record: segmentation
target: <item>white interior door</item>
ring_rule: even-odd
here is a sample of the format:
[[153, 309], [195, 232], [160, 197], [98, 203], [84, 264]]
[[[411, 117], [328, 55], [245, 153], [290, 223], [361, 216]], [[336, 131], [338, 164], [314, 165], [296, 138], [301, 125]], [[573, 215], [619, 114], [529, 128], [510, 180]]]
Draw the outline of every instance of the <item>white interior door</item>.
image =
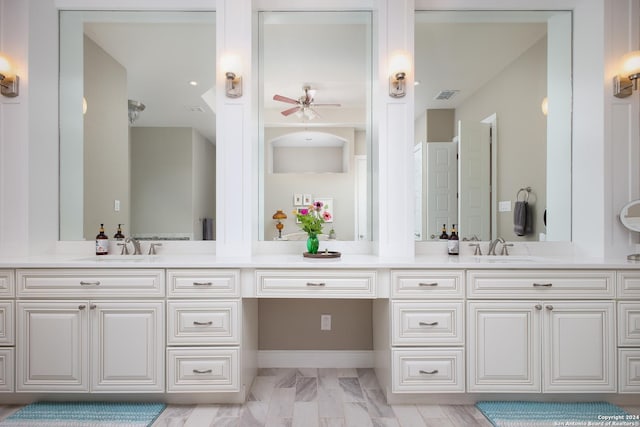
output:
[[457, 157], [457, 143], [453, 142], [430, 142], [426, 144], [427, 158], [426, 186], [427, 190], [427, 235], [429, 239], [437, 239], [441, 232], [442, 225], [446, 224], [449, 231], [451, 226], [458, 223], [458, 202], [457, 198], [458, 184]]
[[415, 201], [414, 228], [415, 226], [414, 234], [415, 240], [423, 240], [423, 161], [423, 143], [421, 142], [414, 146], [414, 169]]
[[470, 238], [475, 236], [481, 240], [491, 240], [491, 230], [491, 149], [490, 126], [479, 122], [466, 122], [458, 121], [459, 149], [459, 210], [460, 214], [458, 230], [460, 238]]

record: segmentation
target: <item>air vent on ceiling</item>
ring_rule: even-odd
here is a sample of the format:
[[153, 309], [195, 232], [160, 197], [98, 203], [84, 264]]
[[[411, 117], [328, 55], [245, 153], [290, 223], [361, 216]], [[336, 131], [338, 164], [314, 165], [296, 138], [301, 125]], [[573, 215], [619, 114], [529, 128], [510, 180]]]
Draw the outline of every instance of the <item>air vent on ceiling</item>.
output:
[[442, 90], [433, 98], [436, 100], [447, 100], [451, 98], [460, 91], [458, 90]]
[[202, 107], [198, 106], [185, 106], [185, 108], [187, 111], [194, 112], [204, 112], [204, 110]]

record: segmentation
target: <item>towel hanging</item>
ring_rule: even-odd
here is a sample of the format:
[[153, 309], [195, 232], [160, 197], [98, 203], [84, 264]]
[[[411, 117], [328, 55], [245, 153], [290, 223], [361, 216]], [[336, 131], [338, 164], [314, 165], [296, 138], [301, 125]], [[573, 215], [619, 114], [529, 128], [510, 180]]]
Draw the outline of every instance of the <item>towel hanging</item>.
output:
[[[528, 203], [531, 187], [520, 188], [517, 194], [514, 209], [514, 231], [516, 235], [523, 236], [532, 233], [533, 229], [533, 220], [531, 208]], [[523, 200], [520, 200], [520, 194], [524, 192]]]

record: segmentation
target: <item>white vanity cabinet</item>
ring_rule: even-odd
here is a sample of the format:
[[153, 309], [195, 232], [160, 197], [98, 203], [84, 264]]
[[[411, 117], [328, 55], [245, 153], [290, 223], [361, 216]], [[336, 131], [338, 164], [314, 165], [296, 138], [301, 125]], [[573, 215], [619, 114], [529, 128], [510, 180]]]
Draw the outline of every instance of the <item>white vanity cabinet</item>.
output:
[[[164, 392], [164, 299], [152, 298], [164, 294], [164, 270], [36, 270], [17, 270], [19, 286], [17, 306], [17, 373], [16, 390], [22, 392]], [[115, 289], [128, 286], [128, 292], [141, 298], [108, 299], [100, 297], [112, 297]], [[34, 288], [38, 298], [30, 298]]]
[[391, 360], [391, 388], [393, 393], [422, 393], [465, 392], [464, 372], [464, 303], [463, 298], [464, 272], [451, 270], [392, 270], [391, 275], [391, 300], [389, 304]]
[[[209, 393], [232, 392], [240, 392], [242, 388], [241, 384], [242, 302], [240, 298], [240, 271], [231, 269], [169, 269], [167, 273], [168, 290], [167, 311], [167, 393], [190, 393], [205, 392]], [[250, 385], [251, 377], [247, 381]]]
[[15, 336], [14, 311], [15, 303], [13, 299], [15, 294], [14, 274], [14, 270], [0, 270], [0, 392], [14, 392], [14, 354]]
[[623, 271], [618, 273], [617, 279], [618, 289], [618, 355], [619, 393], [640, 393], [640, 271]]
[[[575, 393], [616, 392], [615, 330], [615, 304], [612, 300], [616, 274], [608, 271], [592, 271], [483, 270], [468, 272], [467, 333], [467, 372], [468, 392], [570, 392]], [[575, 288], [580, 292], [570, 292]]]

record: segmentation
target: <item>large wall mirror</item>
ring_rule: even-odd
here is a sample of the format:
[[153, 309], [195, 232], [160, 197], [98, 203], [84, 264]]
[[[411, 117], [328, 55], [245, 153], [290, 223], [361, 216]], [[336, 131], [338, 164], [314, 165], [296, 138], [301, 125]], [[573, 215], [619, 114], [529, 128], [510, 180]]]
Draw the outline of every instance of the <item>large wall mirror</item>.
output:
[[490, 240], [500, 236], [508, 240], [534, 240], [571, 241], [571, 139], [572, 17], [569, 11], [420, 11], [416, 13], [415, 40], [415, 154], [417, 195], [415, 240], [437, 240], [444, 223], [449, 228], [455, 223], [462, 239]]
[[215, 105], [215, 34], [215, 12], [141, 12], [63, 11], [60, 15], [60, 240], [92, 240], [102, 222], [109, 236], [114, 234], [118, 224], [122, 224], [125, 235], [141, 239], [190, 240], [215, 240]]
[[[314, 201], [323, 201], [332, 218], [324, 224], [323, 232], [326, 238], [348, 241], [370, 240], [371, 182], [370, 177], [372, 54], [372, 18], [370, 12], [260, 12], [258, 41], [260, 128], [259, 144], [260, 170], [259, 235], [262, 240], [297, 240], [305, 237], [296, 223], [294, 211], [304, 208]], [[288, 218], [279, 220], [285, 225], [280, 238], [275, 226], [274, 215], [280, 209]]]

